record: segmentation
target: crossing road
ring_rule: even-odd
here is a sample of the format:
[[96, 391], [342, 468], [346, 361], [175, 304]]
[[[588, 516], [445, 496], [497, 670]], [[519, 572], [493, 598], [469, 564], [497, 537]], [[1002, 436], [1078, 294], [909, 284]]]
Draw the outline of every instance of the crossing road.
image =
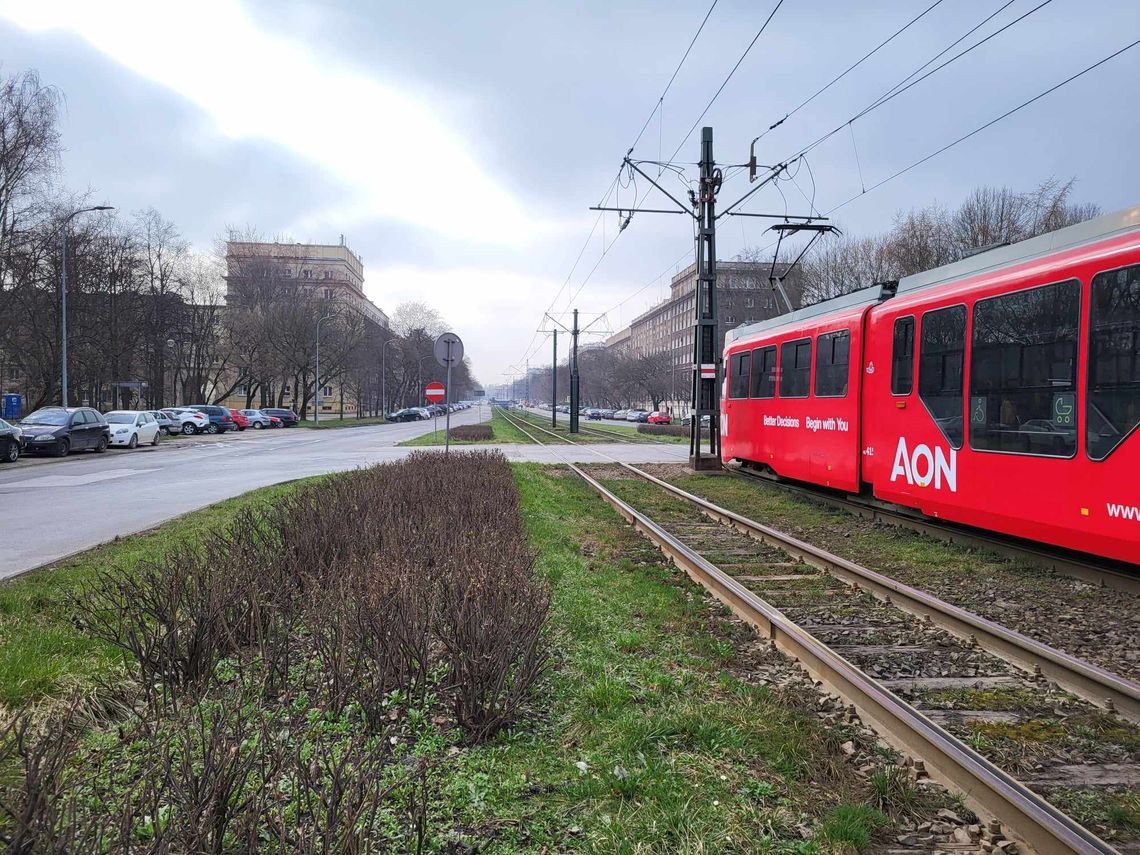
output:
[[[416, 449], [396, 447], [399, 442], [430, 432], [435, 426], [430, 421], [327, 430], [289, 429], [172, 440], [157, 447], [132, 451], [112, 449], [101, 455], [81, 453], [62, 460], [35, 458], [0, 467], [0, 578], [8, 577], [127, 534], [138, 532], [185, 513], [256, 488], [293, 479], [400, 459]], [[556, 449], [517, 445], [500, 447], [510, 460], [554, 463], [566, 459], [597, 461], [596, 453], [565, 446]], [[663, 446], [592, 446], [630, 462], [661, 462], [675, 459]], [[489, 416], [478, 408], [453, 414], [452, 425], [473, 424]]]

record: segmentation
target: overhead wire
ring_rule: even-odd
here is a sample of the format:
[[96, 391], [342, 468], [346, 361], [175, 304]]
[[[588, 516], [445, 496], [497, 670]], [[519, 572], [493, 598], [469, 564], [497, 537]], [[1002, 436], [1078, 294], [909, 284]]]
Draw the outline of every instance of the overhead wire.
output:
[[829, 210], [827, 215], [912, 170], [1009, 117], [1134, 48], [1140, 44], [1140, 38], [1117, 50], [994, 118], [876, 183]]
[[943, 0], [936, 1], [910, 20], [854, 63], [821, 87], [761, 133], [753, 142], [757, 141], [782, 124], [825, 92], [859, 66], [876, 54], [880, 50], [924, 17], [943, 2]]
[[668, 160], [672, 160], [688, 140], [693, 132], [718, 98], [766, 29], [778, 10], [783, 4], [784, 0], [777, 0], [777, 2], [749, 44], [739, 58], [725, 79], [701, 112]]
[[1044, 0], [1029, 10], [916, 79], [914, 75], [919, 74], [933, 62], [974, 33], [1012, 4], [1011, 0], [996, 11], [989, 15], [945, 48], [940, 51], [851, 117], [769, 169], [768, 177], [725, 208], [721, 215], [726, 214], [738, 207], [781, 172], [851, 124], [881, 107], [896, 97], [974, 50], [1027, 18], [1053, 1]]
[[[654, 106], [627, 152], [627, 156], [633, 152], [656, 113], [663, 108], [663, 100], [671, 88], [697, 40], [702, 32], [719, 0], [713, 0]], [[567, 287], [606, 212], [600, 210], [567, 276], [544, 312], [543, 317], [552, 310]], [[620, 181], [622, 170], [620, 167], [617, 174], [597, 207], [604, 207]], [[537, 336], [541, 333], [541, 321], [526, 349], [529, 355], [533, 350]], [[609, 252], [609, 248], [604, 248], [602, 257]], [[636, 189], [634, 207], [637, 207]]]

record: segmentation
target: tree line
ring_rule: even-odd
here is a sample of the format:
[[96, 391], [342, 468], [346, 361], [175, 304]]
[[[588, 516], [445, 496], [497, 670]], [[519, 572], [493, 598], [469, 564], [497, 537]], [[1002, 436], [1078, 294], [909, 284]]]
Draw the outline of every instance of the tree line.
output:
[[[196, 251], [169, 220], [153, 207], [130, 213], [111, 210], [74, 213], [97, 205], [92, 192], [72, 193], [61, 185], [60, 91], [42, 82], [35, 70], [0, 77], [0, 391], [22, 392], [27, 410], [61, 400], [63, 264], [67, 265], [67, 361], [70, 401], [103, 408], [209, 403], [237, 397], [248, 406], [290, 406], [303, 413], [318, 385], [338, 386], [342, 410], [346, 397], [361, 416], [423, 400], [416, 384], [442, 378], [443, 370], [430, 357], [433, 338], [445, 326], [439, 315], [419, 303], [398, 307], [389, 330], [337, 300], [324, 299], [321, 288], [301, 288], [272, 263], [264, 262], [257, 277], [243, 277], [232, 305], [227, 301], [227, 242], [251, 239], [253, 231], [229, 229], [212, 252]], [[453, 371], [454, 395], [468, 397], [474, 384], [469, 363]], [[317, 321], [327, 318], [321, 325], [320, 378], [314, 377]]]

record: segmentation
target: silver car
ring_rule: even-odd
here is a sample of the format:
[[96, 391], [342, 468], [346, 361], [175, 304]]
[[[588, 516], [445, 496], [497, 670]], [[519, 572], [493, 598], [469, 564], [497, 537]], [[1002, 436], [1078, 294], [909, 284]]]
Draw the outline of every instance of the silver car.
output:
[[238, 412], [248, 420], [250, 428], [257, 430], [265, 429], [271, 427], [271, 418], [257, 409], [240, 409]]

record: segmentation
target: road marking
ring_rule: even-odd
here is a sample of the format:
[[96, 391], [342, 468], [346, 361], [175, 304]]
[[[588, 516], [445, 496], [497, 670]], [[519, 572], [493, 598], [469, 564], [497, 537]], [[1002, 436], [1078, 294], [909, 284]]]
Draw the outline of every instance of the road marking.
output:
[[156, 469], [113, 469], [84, 475], [53, 475], [34, 478], [8, 483], [0, 486], [0, 492], [8, 492], [15, 489], [70, 487], [82, 486], [125, 477], [132, 475], [160, 471]]

